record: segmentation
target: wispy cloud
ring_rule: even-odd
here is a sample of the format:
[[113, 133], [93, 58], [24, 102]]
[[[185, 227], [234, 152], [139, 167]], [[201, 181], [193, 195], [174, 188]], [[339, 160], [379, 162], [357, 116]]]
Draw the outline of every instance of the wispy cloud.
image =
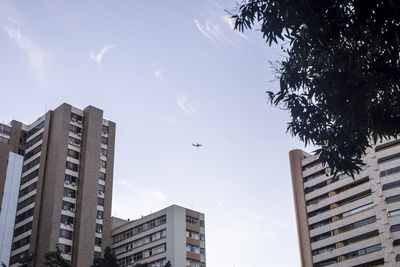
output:
[[100, 66], [102, 65], [102, 60], [105, 54], [112, 48], [116, 47], [116, 45], [114, 44], [112, 45], [107, 45], [103, 47], [97, 55], [95, 53], [91, 52], [90, 54], [90, 58]]
[[174, 125], [176, 125], [177, 124], [176, 120], [170, 117], [165, 117], [165, 120], [170, 123]]
[[41, 82], [45, 84], [49, 84], [49, 82], [45, 68], [48, 58], [48, 53], [43, 49], [32, 39], [26, 35], [21, 32], [21, 27], [19, 23], [13, 18], [9, 17], [4, 25], [2, 25], [2, 29], [7, 33], [9, 37], [27, 56], [27, 63], [29, 74], [33, 77], [37, 79]]
[[186, 96], [180, 96], [176, 99], [178, 107], [185, 113], [197, 113], [198, 111], [193, 105], [189, 103]]
[[125, 186], [131, 186], [131, 185], [128, 181], [123, 179], [124, 180], [118, 180], [116, 181], [118, 185], [119, 184]]
[[169, 84], [173, 83], [172, 82], [166, 78], [165, 77], [162, 71], [160, 70], [156, 70], [154, 73], [155, 78], [159, 80], [164, 83]]
[[234, 20], [224, 13], [209, 12], [207, 19], [200, 21], [197, 17], [193, 20], [196, 27], [202, 35], [211, 41], [213, 45], [219, 48], [225, 45], [231, 45], [237, 47], [239, 43], [237, 39], [237, 35], [244, 39], [248, 40], [247, 36], [242, 33], [238, 31], [234, 30]]

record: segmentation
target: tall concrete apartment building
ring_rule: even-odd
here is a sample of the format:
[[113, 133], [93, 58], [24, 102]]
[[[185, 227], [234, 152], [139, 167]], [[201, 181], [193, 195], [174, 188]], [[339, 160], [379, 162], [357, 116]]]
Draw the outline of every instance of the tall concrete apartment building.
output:
[[120, 266], [133, 266], [138, 263], [148, 263], [150, 267], [163, 267], [169, 260], [172, 266], [181, 267], [206, 267], [205, 241], [204, 214], [175, 205], [169, 207], [137, 220], [129, 221], [113, 217], [112, 244], [112, 249], [117, 257]]
[[10, 266], [43, 266], [44, 254], [59, 247], [65, 259], [69, 260], [75, 267], [91, 266], [94, 257], [100, 255], [106, 244], [110, 243], [107, 235], [103, 235], [103, 231], [111, 232], [111, 211], [115, 130], [115, 123], [104, 119], [102, 110], [89, 106], [82, 110], [78, 109], [67, 104], [63, 104], [54, 110], [48, 112], [31, 124], [24, 124], [14, 120], [8, 125], [0, 125], [0, 189], [4, 189], [5, 177], [5, 155], [10, 152], [23, 156], [22, 174], [20, 181], [10, 257]]
[[343, 174], [336, 177], [330, 176], [327, 168], [320, 164], [316, 156], [311, 155], [301, 150], [294, 150], [289, 152], [300, 251], [301, 265], [305, 267], [313, 266], [317, 267], [328, 266], [354, 267], [385, 266], [400, 266], [400, 140], [388, 140], [368, 149], [364, 159], [365, 165], [361, 173], [353, 178]]

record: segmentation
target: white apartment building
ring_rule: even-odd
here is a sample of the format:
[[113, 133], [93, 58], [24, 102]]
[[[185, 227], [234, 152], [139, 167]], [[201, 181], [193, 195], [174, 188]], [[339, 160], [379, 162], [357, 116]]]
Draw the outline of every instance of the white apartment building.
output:
[[132, 266], [138, 263], [148, 263], [152, 267], [163, 267], [169, 261], [173, 267], [206, 267], [205, 241], [204, 214], [175, 205], [173, 205], [164, 209], [139, 219], [130, 221], [112, 217], [112, 249], [117, 257], [118, 261], [121, 266]]
[[301, 150], [293, 150], [289, 153], [300, 251], [301, 265], [305, 267], [339, 266], [344, 267], [400, 266], [400, 140], [391, 140], [382, 142], [368, 149], [364, 159], [365, 165], [362, 172], [353, 178], [343, 174], [334, 177], [330, 176], [328, 168], [319, 163], [317, 156], [311, 155]]

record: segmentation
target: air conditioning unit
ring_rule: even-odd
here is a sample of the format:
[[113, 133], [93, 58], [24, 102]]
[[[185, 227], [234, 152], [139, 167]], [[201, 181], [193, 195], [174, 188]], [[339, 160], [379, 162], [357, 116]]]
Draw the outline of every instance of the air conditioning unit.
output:
[[72, 212], [75, 212], [75, 208], [70, 208], [71, 213]]
[[72, 196], [69, 192], [67, 195], [68, 197], [72, 197]]
[[104, 194], [102, 191], [99, 191], [100, 196], [101, 195], [105, 195]]
[[80, 120], [77, 121], [79, 122], [77, 123], [82, 124], [82, 121]]
[[67, 185], [71, 183], [69, 182], [71, 181], [67, 180], [65, 182]]
[[75, 186], [76, 186], [76, 182], [72, 182], [72, 185]]
[[73, 224], [69, 224], [69, 225], [72, 229], [74, 226]]

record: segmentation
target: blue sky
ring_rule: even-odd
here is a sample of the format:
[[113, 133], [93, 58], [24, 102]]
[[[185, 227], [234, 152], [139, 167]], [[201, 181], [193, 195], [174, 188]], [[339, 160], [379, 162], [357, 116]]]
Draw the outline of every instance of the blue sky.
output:
[[[117, 133], [114, 178], [113, 215], [133, 219], [172, 204], [176, 204], [204, 212], [206, 216], [207, 265], [211, 267], [232, 267], [299, 266], [299, 260], [288, 156], [289, 149], [304, 148], [298, 140], [285, 133], [288, 116], [287, 112], [268, 106], [265, 90], [278, 90], [269, 62], [280, 59], [282, 55], [277, 46], [267, 47], [259, 31], [248, 31], [242, 34], [232, 30], [232, 22], [223, 11], [234, 7], [234, 1], [168, 1], [154, 0], [118, 1], [0, 0], [0, 65], [1, 119], [5, 122], [16, 119], [26, 123], [32, 122], [46, 111], [66, 102], [80, 108], [91, 105], [104, 109], [106, 118], [117, 122]], [[198, 149], [191, 146], [194, 141], [205, 145]]]

